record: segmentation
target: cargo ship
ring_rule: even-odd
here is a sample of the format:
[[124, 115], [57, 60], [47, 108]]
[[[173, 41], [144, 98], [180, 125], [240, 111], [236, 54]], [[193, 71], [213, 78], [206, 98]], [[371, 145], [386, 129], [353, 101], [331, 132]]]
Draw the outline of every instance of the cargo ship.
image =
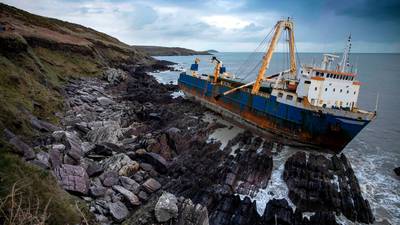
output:
[[[199, 74], [199, 59], [195, 60], [190, 69], [179, 74], [178, 85], [186, 96], [219, 113], [223, 116], [264, 133], [273, 134], [304, 145], [339, 154], [353, 138], [377, 116], [376, 110], [372, 112], [359, 109], [357, 103], [361, 83], [357, 79], [357, 72], [353, 72], [353, 67], [349, 63], [349, 58], [351, 46], [351, 35], [349, 37], [340, 61], [339, 56], [332, 54], [324, 54], [321, 65], [305, 65], [297, 66], [295, 49], [294, 32], [294, 25], [291, 19], [277, 21], [270, 33], [269, 44], [261, 60], [256, 79], [251, 82], [247, 82], [226, 71], [221, 60], [213, 56], [211, 61], [215, 63], [213, 74]], [[265, 75], [282, 32], [285, 32], [289, 52], [288, 69], [272, 75]]]

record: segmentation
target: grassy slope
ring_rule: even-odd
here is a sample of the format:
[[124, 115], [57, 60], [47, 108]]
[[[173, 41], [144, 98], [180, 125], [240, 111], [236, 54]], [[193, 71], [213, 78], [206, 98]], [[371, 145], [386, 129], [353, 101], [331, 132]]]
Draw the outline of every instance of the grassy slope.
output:
[[[29, 140], [36, 135], [27, 121], [28, 114], [32, 114], [42, 119], [56, 123], [58, 119], [54, 114], [63, 109], [63, 99], [60, 91], [62, 86], [68, 79], [86, 76], [99, 76], [105, 67], [123, 64], [135, 64], [140, 63], [149, 64], [155, 62], [151, 57], [107, 35], [79, 25], [35, 15], [0, 3], [0, 24], [7, 29], [0, 32], [0, 134], [3, 129], [7, 128]], [[74, 204], [75, 199], [59, 187], [51, 174], [29, 165], [10, 153], [10, 147], [4, 144], [0, 136], [0, 198], [4, 197], [10, 190], [13, 183], [20, 181], [27, 184], [23, 191], [27, 198], [33, 200], [38, 197], [43, 206], [48, 200], [52, 199], [49, 209], [51, 215], [49, 224], [78, 224], [81, 218]]]

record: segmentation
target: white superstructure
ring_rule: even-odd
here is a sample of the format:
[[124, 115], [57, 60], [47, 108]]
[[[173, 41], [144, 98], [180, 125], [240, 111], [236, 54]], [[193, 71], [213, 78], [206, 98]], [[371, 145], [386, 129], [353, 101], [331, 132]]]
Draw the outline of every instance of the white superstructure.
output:
[[330, 54], [325, 54], [322, 63], [320, 67], [312, 66], [303, 66], [298, 77], [298, 84], [296, 92], [298, 97], [306, 98], [311, 105], [326, 108], [338, 108], [351, 110], [356, 107], [360, 88], [360, 82], [356, 80], [356, 74], [350, 71], [349, 70], [349, 54], [351, 46], [351, 37], [349, 37], [348, 42], [342, 57], [341, 63], [335, 65], [335, 60], [340, 57]]

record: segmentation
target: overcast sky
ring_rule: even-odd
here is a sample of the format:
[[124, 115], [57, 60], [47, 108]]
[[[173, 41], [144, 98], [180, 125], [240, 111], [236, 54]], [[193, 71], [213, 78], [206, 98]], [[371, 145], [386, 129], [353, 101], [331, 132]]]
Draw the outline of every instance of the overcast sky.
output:
[[221, 51], [253, 51], [271, 29], [278, 19], [293, 17], [295, 22], [295, 38], [298, 51], [303, 52], [318, 52], [341, 51], [349, 33], [353, 34], [353, 52], [400, 52], [400, 0], [394, 0], [295, 0], [290, 1], [278, 0], [236, 0], [232, 1], [224, 0], [176, 0], [172, 1], [150, 0], [39, 0], [1, 0], [7, 4], [41, 15], [60, 19], [84, 25], [109, 34], [128, 44], [137, 45], [179, 46], [198, 50], [215, 49]]

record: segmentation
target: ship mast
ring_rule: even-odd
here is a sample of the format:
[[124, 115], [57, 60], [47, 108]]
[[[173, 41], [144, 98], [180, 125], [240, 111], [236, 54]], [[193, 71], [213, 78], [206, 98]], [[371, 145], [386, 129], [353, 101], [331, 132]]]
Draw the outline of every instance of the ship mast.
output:
[[351, 48], [351, 33], [348, 38], [347, 44], [345, 49], [343, 53], [342, 59], [340, 65], [340, 70], [341, 72], [345, 72], [346, 67], [349, 65], [349, 55]]
[[263, 58], [262, 64], [255, 82], [252, 89], [252, 94], [257, 94], [261, 86], [261, 84], [264, 78], [265, 73], [269, 66], [273, 53], [275, 49], [280, 36], [283, 29], [288, 30], [289, 34], [289, 40], [290, 62], [290, 74], [295, 77], [297, 70], [295, 58], [294, 34], [293, 30], [294, 26], [292, 21], [289, 19], [287, 20], [282, 20], [278, 21], [274, 28], [275, 30], [269, 47]]

